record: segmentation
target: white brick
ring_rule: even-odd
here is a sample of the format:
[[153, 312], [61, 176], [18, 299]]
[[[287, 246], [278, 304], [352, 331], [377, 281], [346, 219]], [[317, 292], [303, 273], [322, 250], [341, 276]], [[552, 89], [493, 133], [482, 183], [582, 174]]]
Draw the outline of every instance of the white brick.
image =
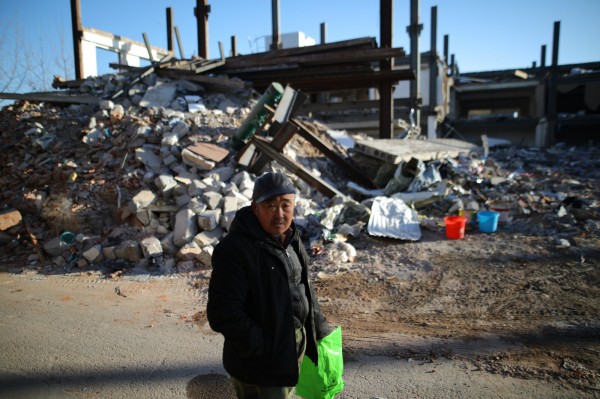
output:
[[216, 209], [214, 210], [207, 210], [202, 212], [198, 214], [198, 224], [201, 230], [206, 231], [213, 230], [218, 227], [220, 222], [221, 216], [221, 209]]
[[183, 209], [176, 213], [176, 216], [173, 241], [176, 246], [180, 247], [188, 243], [193, 239], [197, 232], [197, 227], [196, 216], [194, 212], [189, 209]]
[[217, 228], [210, 231], [204, 231], [198, 234], [194, 238], [194, 242], [199, 246], [197, 247], [203, 248], [209, 245], [216, 245], [225, 233], [221, 228]]
[[145, 258], [151, 258], [156, 257], [162, 255], [163, 251], [162, 248], [161, 243], [158, 238], [153, 236], [151, 237], [146, 237], [140, 241], [140, 245], [143, 254]]

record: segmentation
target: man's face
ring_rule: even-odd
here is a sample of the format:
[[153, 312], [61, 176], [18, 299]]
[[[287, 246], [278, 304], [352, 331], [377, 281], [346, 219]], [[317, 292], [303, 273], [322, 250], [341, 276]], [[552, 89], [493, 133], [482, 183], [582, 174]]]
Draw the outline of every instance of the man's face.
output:
[[253, 202], [252, 204], [252, 208], [262, 227], [266, 233], [272, 236], [277, 235], [281, 235], [289, 229], [293, 220], [295, 203], [294, 198], [294, 194], [285, 194], [283, 195], [275, 196], [257, 204]]

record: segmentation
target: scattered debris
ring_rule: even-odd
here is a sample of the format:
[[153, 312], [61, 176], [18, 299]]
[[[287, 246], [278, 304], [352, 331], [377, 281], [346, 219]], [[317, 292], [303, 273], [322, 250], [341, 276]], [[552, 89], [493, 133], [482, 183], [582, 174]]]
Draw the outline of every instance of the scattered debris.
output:
[[[343, 262], [352, 262], [357, 253], [351, 242], [361, 240], [361, 233], [418, 242], [422, 227], [439, 231], [444, 240], [442, 221], [444, 216], [469, 214], [467, 231], [471, 230], [478, 210], [498, 210], [502, 229], [524, 229], [553, 238], [557, 249], [567, 249], [583, 237], [600, 235], [597, 185], [598, 148], [569, 148], [559, 145], [545, 150], [488, 145], [494, 141], [486, 138], [485, 152], [477, 145], [453, 139], [421, 140], [375, 140], [363, 134], [338, 134], [316, 120], [294, 116], [303, 95], [288, 85], [269, 100], [237, 82], [222, 90], [227, 78], [219, 77], [221, 85], [209, 85], [216, 76], [205, 76], [205, 83], [187, 79], [187, 72], [179, 74], [158, 64], [152, 72], [131, 69], [118, 74], [86, 79], [77, 84], [56, 83], [70, 88], [70, 102], [24, 98], [0, 112], [2, 154], [0, 235], [5, 261], [37, 251], [37, 268], [100, 268], [113, 277], [133, 268], [162, 273], [209, 269], [212, 248], [227, 231], [236, 211], [250, 203], [254, 178], [266, 170], [286, 171], [298, 188], [297, 222], [314, 253], [341, 252]], [[561, 170], [567, 170], [572, 178], [561, 178]], [[30, 222], [26, 232], [22, 222], [25, 217]], [[53, 259], [46, 264], [43, 253]], [[80, 95], [85, 101], [74, 101]]]

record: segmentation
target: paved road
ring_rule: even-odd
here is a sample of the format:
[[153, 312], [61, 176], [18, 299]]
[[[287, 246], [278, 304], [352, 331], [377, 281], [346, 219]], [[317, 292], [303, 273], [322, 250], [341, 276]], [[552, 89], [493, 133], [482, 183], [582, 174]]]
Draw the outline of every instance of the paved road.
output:
[[[194, 288], [188, 278], [151, 278], [142, 276], [114, 281], [100, 279], [96, 276], [43, 276], [35, 274], [16, 275], [0, 273], [0, 398], [228, 398], [232, 392], [220, 360], [222, 344], [222, 337], [211, 332], [197, 313], [205, 302], [205, 289]], [[338, 397], [347, 399], [385, 398], [586, 398], [579, 392], [566, 391], [545, 382], [510, 378], [478, 371], [467, 361], [442, 359], [433, 363], [356, 354], [345, 358], [345, 391]]]

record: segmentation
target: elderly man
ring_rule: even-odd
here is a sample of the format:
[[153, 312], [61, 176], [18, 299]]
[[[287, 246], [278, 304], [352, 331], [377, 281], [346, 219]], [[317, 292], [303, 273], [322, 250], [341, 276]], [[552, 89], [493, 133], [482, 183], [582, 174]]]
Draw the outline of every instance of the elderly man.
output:
[[323, 316], [308, 277], [308, 257], [293, 220], [295, 205], [295, 188], [289, 179], [281, 173], [267, 173], [256, 180], [251, 205], [237, 211], [228, 235], [215, 247], [212, 258], [213, 271], [210, 282], [207, 314], [211, 329], [224, 335], [223, 363], [232, 380], [238, 398], [291, 398], [298, 380], [299, 366], [305, 353], [316, 365], [317, 361], [317, 341], [331, 332], [332, 328]]

